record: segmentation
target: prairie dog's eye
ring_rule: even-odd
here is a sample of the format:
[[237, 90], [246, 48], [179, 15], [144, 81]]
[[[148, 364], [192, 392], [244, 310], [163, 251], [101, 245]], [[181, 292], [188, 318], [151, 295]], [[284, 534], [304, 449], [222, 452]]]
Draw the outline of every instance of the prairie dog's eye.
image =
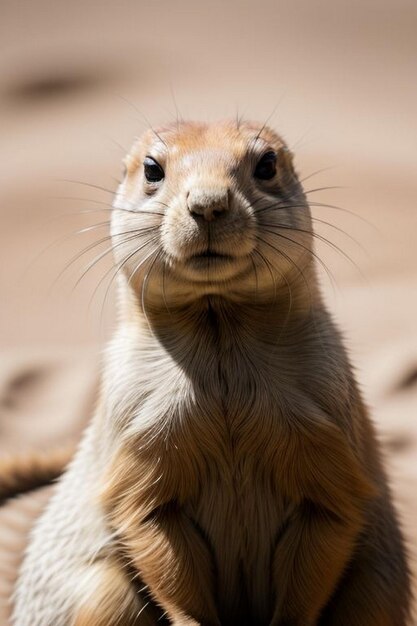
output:
[[270, 180], [275, 176], [276, 172], [276, 153], [272, 151], [268, 151], [261, 157], [256, 166], [254, 173], [254, 177], [260, 180]]
[[159, 182], [164, 179], [164, 171], [162, 167], [158, 164], [156, 160], [149, 156], [146, 156], [144, 160], [144, 171], [145, 177], [148, 182]]

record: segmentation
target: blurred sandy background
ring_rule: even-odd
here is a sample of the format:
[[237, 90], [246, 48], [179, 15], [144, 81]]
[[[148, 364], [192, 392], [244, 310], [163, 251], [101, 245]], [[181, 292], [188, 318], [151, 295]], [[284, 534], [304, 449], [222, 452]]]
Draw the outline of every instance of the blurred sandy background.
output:
[[[345, 209], [312, 206], [318, 232], [343, 250], [343, 254], [324, 242], [316, 248], [333, 275], [335, 287], [325, 274], [322, 283], [330, 306], [342, 326], [364, 392], [386, 448], [393, 488], [413, 554], [417, 543], [417, 157], [417, 3], [413, 0], [228, 1], [148, 0], [110, 2], [0, 0], [0, 285], [0, 455], [37, 447], [44, 449], [76, 437], [88, 416], [94, 395], [99, 350], [111, 332], [114, 312], [111, 290], [103, 305], [112, 265], [108, 254], [75, 285], [91, 261], [108, 248], [106, 224], [113, 191], [121, 174], [121, 158], [136, 134], [148, 126], [176, 117], [176, 108], [184, 118], [213, 119], [240, 115], [271, 122], [295, 149], [298, 168], [308, 190], [337, 185], [343, 188], [313, 192], [310, 199]], [[7, 624], [7, 599], [28, 524], [47, 495], [19, 499], [0, 510], [0, 620]], [[104, 241], [68, 266], [73, 256], [100, 240]]]

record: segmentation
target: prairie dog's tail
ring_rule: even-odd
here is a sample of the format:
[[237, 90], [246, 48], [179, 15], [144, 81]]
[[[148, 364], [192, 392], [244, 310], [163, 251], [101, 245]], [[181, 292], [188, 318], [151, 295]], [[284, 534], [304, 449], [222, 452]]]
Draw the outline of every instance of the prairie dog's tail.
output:
[[75, 449], [75, 445], [68, 445], [68, 446], [53, 450], [49, 452], [31, 452], [26, 455], [21, 455], [4, 459], [0, 459], [0, 504], [9, 499], [16, 496], [33, 490], [50, 483], [62, 474], [66, 466], [73, 456]]

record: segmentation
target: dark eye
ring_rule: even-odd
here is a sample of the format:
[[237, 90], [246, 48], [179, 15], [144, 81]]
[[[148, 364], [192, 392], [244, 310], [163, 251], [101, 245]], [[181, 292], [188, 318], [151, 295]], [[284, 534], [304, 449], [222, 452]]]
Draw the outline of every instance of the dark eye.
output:
[[164, 172], [162, 168], [152, 157], [146, 156], [144, 160], [144, 171], [145, 177], [148, 182], [158, 182], [164, 179]]
[[270, 180], [275, 176], [276, 172], [276, 155], [274, 151], [269, 151], [262, 156], [256, 166], [254, 174], [254, 177], [261, 180]]

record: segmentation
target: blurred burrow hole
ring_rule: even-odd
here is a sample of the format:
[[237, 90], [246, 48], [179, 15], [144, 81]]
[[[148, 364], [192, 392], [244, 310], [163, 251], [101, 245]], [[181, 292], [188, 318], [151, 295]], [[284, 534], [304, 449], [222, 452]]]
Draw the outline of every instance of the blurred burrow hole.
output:
[[407, 372], [405, 372], [401, 379], [397, 382], [396, 391], [405, 391], [417, 386], [417, 363], [412, 366], [410, 366]]
[[66, 100], [71, 98], [90, 93], [97, 89], [105, 86], [112, 81], [114, 74], [107, 69], [82, 67], [69, 67], [64, 64], [60, 66], [43, 67], [41, 71], [27, 67], [24, 73], [15, 72], [16, 79], [9, 78], [8, 83], [3, 82], [3, 100], [11, 106], [26, 106], [39, 105]]
[[388, 436], [384, 439], [382, 437], [382, 442], [386, 450], [396, 453], [399, 452], [405, 452], [411, 449], [414, 449], [415, 444], [415, 440], [413, 436], [410, 436], [410, 433], [406, 432], [399, 432]]

